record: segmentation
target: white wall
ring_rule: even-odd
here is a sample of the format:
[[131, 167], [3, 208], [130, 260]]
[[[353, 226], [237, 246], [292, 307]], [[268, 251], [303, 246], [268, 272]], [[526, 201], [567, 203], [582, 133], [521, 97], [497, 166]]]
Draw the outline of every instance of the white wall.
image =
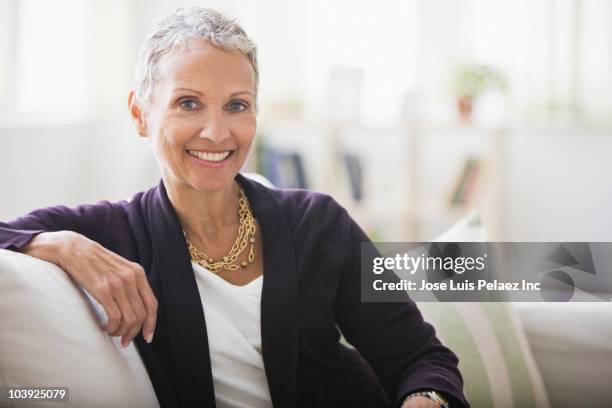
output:
[[145, 140], [139, 138], [129, 122], [121, 123], [98, 123], [10, 128], [0, 128], [0, 219], [6, 221], [34, 209], [55, 204], [75, 205], [81, 203], [91, 203], [104, 199], [117, 200], [130, 197], [135, 192], [144, 190], [158, 181], [159, 175], [156, 164]]
[[552, 132], [521, 131], [509, 142], [506, 172], [508, 182], [506, 202], [505, 234], [510, 241], [612, 241], [612, 183], [609, 178], [612, 173], [612, 133], [576, 131]]

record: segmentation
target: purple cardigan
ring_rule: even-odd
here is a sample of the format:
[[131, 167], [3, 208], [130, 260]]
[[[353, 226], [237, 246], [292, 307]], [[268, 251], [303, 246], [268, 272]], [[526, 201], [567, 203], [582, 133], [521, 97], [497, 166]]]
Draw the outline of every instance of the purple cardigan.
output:
[[[263, 240], [264, 272], [261, 307], [262, 354], [273, 405], [279, 407], [399, 407], [405, 396], [418, 390], [433, 389], [449, 397], [452, 407], [469, 407], [462, 391], [463, 385], [457, 357], [439, 342], [431, 325], [424, 322], [414, 302], [392, 303], [365, 303], [360, 301], [360, 243], [370, 240], [341, 206], [328, 196], [303, 190], [284, 190], [267, 188], [239, 174], [235, 178], [244, 189], [259, 223]], [[139, 334], [134, 340], [162, 407], [215, 407], [215, 401], [205, 319], [187, 248], [177, 216], [161, 180], [157, 186], [135, 195], [132, 200], [113, 203], [105, 201], [72, 209], [62, 206], [40, 209], [8, 223], [0, 223], [0, 248], [20, 250], [36, 234], [44, 231], [71, 230], [82, 234], [143, 267], [159, 304], [157, 324], [153, 343], [147, 344]], [[339, 328], [355, 350], [339, 344]]]

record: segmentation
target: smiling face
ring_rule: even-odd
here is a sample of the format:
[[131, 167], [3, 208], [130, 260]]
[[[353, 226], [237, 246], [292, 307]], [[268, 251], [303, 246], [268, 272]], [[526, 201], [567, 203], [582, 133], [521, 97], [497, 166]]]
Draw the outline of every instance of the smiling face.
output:
[[[194, 39], [187, 42], [185, 46], [161, 59], [158, 69], [158, 80], [153, 86], [149, 110], [143, 118], [136, 107], [132, 107], [132, 115], [142, 123], [144, 133], [151, 138], [165, 184], [172, 189], [193, 189], [203, 192], [214, 192], [228, 187], [244, 163], [250, 151], [256, 130], [255, 95], [255, 76], [253, 68], [245, 55], [219, 48], [202, 39]], [[131, 94], [130, 103], [134, 100]]]

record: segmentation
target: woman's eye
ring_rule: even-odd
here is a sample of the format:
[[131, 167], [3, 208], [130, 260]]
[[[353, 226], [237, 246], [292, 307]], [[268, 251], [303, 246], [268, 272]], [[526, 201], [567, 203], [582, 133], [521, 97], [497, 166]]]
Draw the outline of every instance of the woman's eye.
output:
[[188, 110], [193, 110], [197, 108], [197, 102], [193, 100], [189, 99], [188, 99], [180, 102], [179, 104], [183, 109]]
[[229, 110], [233, 112], [240, 112], [246, 110], [248, 107], [248, 105], [243, 102], [238, 101], [234, 101], [229, 103]]

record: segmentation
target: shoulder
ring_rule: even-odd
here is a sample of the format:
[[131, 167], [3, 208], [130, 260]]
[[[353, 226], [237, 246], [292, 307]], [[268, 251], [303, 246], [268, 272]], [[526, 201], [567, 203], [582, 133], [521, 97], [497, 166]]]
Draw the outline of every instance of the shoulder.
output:
[[282, 216], [294, 238], [299, 241], [303, 239], [311, 243], [313, 239], [328, 242], [339, 240], [344, 242], [352, 234], [359, 230], [357, 223], [352, 219], [345, 208], [341, 205], [330, 195], [305, 189], [283, 189], [266, 186], [256, 181], [248, 179], [241, 175], [237, 178], [245, 189], [253, 207], [256, 216], [269, 218]]
[[122, 218], [127, 214], [129, 208], [133, 206], [133, 201], [130, 199], [118, 200], [120, 201], [101, 200], [97, 202], [89, 204], [82, 204], [72, 208], [62, 207], [65, 211], [70, 213], [74, 217], [84, 222], [91, 224], [102, 224]]
[[140, 216], [144, 196], [153, 189], [136, 193], [131, 196], [121, 200], [101, 200], [94, 203], [87, 204], [83, 204], [70, 208], [63, 206], [56, 207], [74, 219], [88, 231], [95, 235], [107, 235], [117, 231], [122, 234], [127, 233], [130, 228], [131, 219]]
[[312, 213], [318, 213], [324, 211], [329, 211], [340, 212], [345, 210], [331, 195], [323, 193], [304, 189], [269, 189], [285, 211], [303, 215], [308, 215]]
[[298, 229], [302, 226], [317, 222], [318, 226], [335, 225], [348, 217], [346, 210], [331, 196], [327, 194], [303, 189], [268, 189], [280, 205], [283, 212], [291, 229]]
[[256, 214], [266, 217], [283, 216], [290, 230], [294, 232], [305, 227], [313, 232], [323, 230], [333, 225], [336, 226], [349, 225], [351, 220], [346, 211], [333, 197], [327, 194], [305, 189], [289, 188], [291, 189], [270, 187], [259, 182], [240, 175], [239, 180], [245, 188], [253, 206]]

